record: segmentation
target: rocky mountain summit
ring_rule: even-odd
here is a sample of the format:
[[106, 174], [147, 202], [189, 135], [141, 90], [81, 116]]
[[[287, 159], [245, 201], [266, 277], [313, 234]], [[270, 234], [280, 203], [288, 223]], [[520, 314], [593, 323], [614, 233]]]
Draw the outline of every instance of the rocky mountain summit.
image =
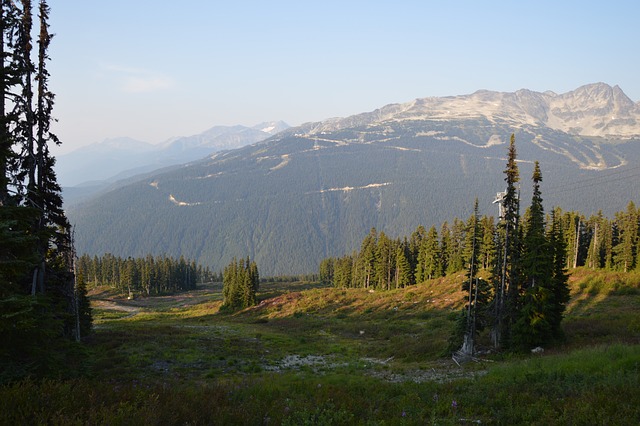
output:
[[582, 86], [575, 90], [560, 95], [549, 91], [542, 93], [524, 89], [509, 93], [481, 90], [469, 95], [421, 98], [407, 103], [388, 105], [374, 111], [343, 118], [332, 119], [317, 123], [308, 123], [294, 130], [298, 133], [317, 134], [324, 132], [332, 132], [351, 127], [385, 123], [421, 120], [443, 121], [452, 120], [478, 119], [482, 118], [492, 122], [498, 120], [510, 122], [517, 128], [523, 125], [541, 126], [575, 135], [591, 137], [628, 138], [640, 136], [640, 103], [633, 103], [618, 86], [611, 87], [603, 82]]

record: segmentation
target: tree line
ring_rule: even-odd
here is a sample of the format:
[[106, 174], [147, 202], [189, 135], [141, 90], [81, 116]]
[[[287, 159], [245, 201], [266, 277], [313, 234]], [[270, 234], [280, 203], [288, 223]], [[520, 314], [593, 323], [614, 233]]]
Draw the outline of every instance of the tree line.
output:
[[[393, 289], [415, 284], [464, 270], [470, 255], [469, 249], [473, 235], [470, 231], [473, 215], [465, 221], [455, 218], [451, 223], [445, 222], [438, 228], [431, 226], [428, 231], [421, 225], [408, 237], [392, 239], [382, 231], [372, 228], [361, 244], [360, 249], [348, 256], [323, 258], [319, 267], [319, 279], [325, 283], [344, 288]], [[593, 269], [603, 269], [626, 272], [639, 269], [640, 237], [640, 209], [630, 200], [626, 210], [616, 213], [613, 219], [607, 218], [600, 213], [587, 217], [578, 212], [570, 211], [566, 212], [557, 206], [552, 212], [563, 231], [563, 238], [567, 248], [566, 265], [568, 269], [584, 266]], [[476, 238], [478, 242], [477, 260], [479, 269], [486, 270], [495, 262], [495, 237], [498, 227], [494, 216], [479, 216]], [[401, 267], [406, 261], [409, 265], [409, 272]], [[545, 222], [549, 223], [551, 216], [547, 214]]]
[[0, 313], [0, 332], [4, 338], [0, 350], [0, 381], [7, 377], [18, 377], [33, 373], [52, 372], [57, 366], [61, 368], [65, 362], [56, 363], [51, 355], [55, 350], [64, 351], [69, 340], [80, 340], [84, 332], [90, 328], [91, 316], [84, 288], [76, 282], [74, 272], [75, 253], [72, 230], [62, 206], [61, 190], [54, 171], [55, 159], [50, 152], [51, 145], [60, 145], [60, 140], [50, 129], [55, 95], [49, 90], [49, 47], [53, 36], [49, 30], [49, 7], [45, 0], [41, 0], [34, 6], [30, 0], [12, 1], [1, 0], [0, 5], [0, 32], [2, 39], [0, 45], [0, 91], [2, 98], [0, 105]]
[[219, 276], [211, 272], [210, 267], [203, 267], [190, 260], [186, 259], [182, 256], [178, 259], [168, 256], [156, 256], [148, 255], [142, 258], [124, 258], [107, 253], [101, 257], [84, 255], [79, 258], [77, 264], [77, 271], [86, 281], [89, 287], [102, 286], [108, 286], [124, 294], [142, 294], [147, 296], [171, 293], [186, 290], [195, 289], [197, 283], [219, 281]]
[[438, 230], [435, 226], [427, 230], [421, 225], [408, 237], [392, 239], [373, 228], [362, 242], [359, 250], [349, 255], [326, 258], [320, 263], [319, 272], [320, 279], [337, 287], [387, 290], [405, 287], [461, 271], [467, 271], [463, 286], [469, 296], [457, 332], [456, 341], [468, 340], [467, 352], [472, 351], [475, 333], [488, 328], [495, 346], [521, 348], [544, 344], [562, 337], [560, 324], [568, 296], [566, 269], [581, 266], [627, 271], [640, 269], [638, 258], [640, 251], [640, 212], [631, 201], [625, 211], [617, 213], [612, 221], [600, 213], [587, 219], [583, 215], [554, 208], [549, 215], [544, 213], [541, 190], [542, 174], [536, 161], [532, 178], [533, 194], [530, 206], [521, 215], [518, 184], [520, 177], [516, 160], [515, 139], [512, 135], [507, 166], [504, 172], [507, 189], [496, 198], [501, 212], [497, 220], [492, 216], [479, 216], [477, 209], [466, 221], [455, 218], [452, 223], [444, 222]]

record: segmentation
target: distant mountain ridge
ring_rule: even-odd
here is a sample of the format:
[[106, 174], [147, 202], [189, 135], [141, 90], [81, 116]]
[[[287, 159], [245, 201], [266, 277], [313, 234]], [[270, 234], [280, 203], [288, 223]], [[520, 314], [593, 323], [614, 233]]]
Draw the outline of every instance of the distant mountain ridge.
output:
[[516, 125], [542, 126], [572, 134], [590, 137], [604, 137], [627, 138], [640, 136], [640, 103], [635, 103], [617, 86], [611, 87], [603, 82], [583, 86], [575, 90], [559, 95], [549, 91], [542, 93], [523, 89], [510, 93], [481, 90], [469, 95], [441, 97], [420, 98], [408, 103], [388, 105], [374, 111], [343, 118], [332, 119], [317, 123], [307, 123], [301, 127], [305, 133], [310, 135], [352, 127], [381, 122], [425, 119], [434, 120], [473, 119], [483, 118], [491, 121], [500, 120], [509, 121]]
[[163, 143], [156, 145], [126, 137], [108, 139], [78, 149], [72, 152], [57, 157], [57, 172], [59, 181], [63, 187], [75, 186], [85, 183], [103, 185], [114, 180], [172, 165], [184, 163], [202, 158], [216, 151], [234, 149], [266, 139], [290, 127], [285, 123], [280, 121], [260, 123], [252, 127], [239, 125], [233, 126], [215, 126], [199, 134], [191, 136], [172, 138]]
[[409, 235], [418, 225], [437, 226], [456, 217], [465, 219], [471, 214], [474, 198], [479, 197], [481, 214], [495, 215], [494, 195], [504, 188], [504, 171], [508, 139], [514, 132], [521, 176], [523, 212], [530, 199], [530, 179], [533, 161], [540, 160], [543, 175], [542, 194], [547, 211], [556, 206], [589, 214], [602, 210], [605, 216], [624, 209], [629, 200], [640, 201], [640, 185], [636, 185], [640, 160], [640, 129], [637, 106], [619, 89], [598, 82], [561, 95], [523, 90], [512, 93], [479, 91], [469, 95], [419, 99], [344, 118], [336, 118], [287, 129], [267, 139], [239, 149], [217, 152], [202, 160], [143, 176], [89, 201], [69, 207], [68, 213], [76, 228], [76, 239], [79, 253], [133, 256], [162, 253], [192, 258], [219, 270], [234, 257], [252, 256], [264, 275], [314, 272], [323, 257], [344, 255], [356, 249], [372, 226], [392, 236]]

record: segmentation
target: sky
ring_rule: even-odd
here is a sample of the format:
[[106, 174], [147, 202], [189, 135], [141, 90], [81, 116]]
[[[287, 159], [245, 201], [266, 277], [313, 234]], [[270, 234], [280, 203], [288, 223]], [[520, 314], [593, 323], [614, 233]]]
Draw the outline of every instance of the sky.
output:
[[50, 88], [56, 95], [54, 131], [63, 143], [54, 153], [59, 155], [105, 139], [125, 136], [151, 143], [160, 143], [172, 137], [195, 135], [217, 125], [254, 125], [265, 121], [282, 120], [292, 125], [367, 112], [391, 103], [407, 102], [417, 98], [469, 94], [481, 89], [510, 92], [520, 89], [565, 93], [586, 84], [600, 82], [619, 86], [635, 102], [640, 101], [640, 2], [633, 0], [587, 1], [488, 1], [427, 0], [415, 1], [351, 1], [137, 0], [49, 0], [51, 32], [55, 34], [50, 49]]

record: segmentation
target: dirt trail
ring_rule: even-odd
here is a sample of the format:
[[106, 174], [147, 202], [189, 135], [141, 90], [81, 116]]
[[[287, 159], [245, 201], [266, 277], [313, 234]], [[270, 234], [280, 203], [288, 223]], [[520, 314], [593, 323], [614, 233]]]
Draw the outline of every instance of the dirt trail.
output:
[[142, 311], [160, 309], [177, 308], [190, 306], [210, 300], [215, 300], [215, 294], [221, 294], [222, 286], [220, 283], [200, 284], [197, 289], [185, 292], [177, 293], [172, 295], [154, 296], [150, 297], [138, 296], [134, 299], [126, 299], [118, 295], [113, 294], [108, 290], [104, 288], [95, 289], [89, 297], [94, 308], [125, 312], [129, 314], [126, 318], [134, 316]]
[[125, 305], [112, 300], [107, 300], [102, 299], [98, 300], [93, 300], [92, 305], [97, 308], [109, 310], [123, 311], [129, 313], [129, 315], [123, 318], [128, 318], [134, 316], [140, 312], [141, 308], [137, 306]]

